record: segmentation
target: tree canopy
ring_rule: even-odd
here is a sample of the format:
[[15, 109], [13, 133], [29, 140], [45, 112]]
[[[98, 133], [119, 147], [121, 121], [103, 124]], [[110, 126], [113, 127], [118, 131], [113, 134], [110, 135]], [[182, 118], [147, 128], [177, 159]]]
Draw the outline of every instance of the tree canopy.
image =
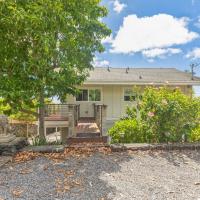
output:
[[45, 98], [56, 96], [63, 100], [67, 93], [74, 94], [75, 86], [83, 82], [88, 74], [88, 70], [92, 68], [92, 62], [95, 52], [102, 52], [104, 49], [101, 43], [102, 39], [110, 34], [110, 31], [105, 24], [99, 19], [107, 15], [107, 9], [100, 5], [100, 0], [27, 0], [0, 0], [0, 79], [0, 96], [4, 98], [4, 103], [11, 105], [11, 109], [18, 110], [22, 109], [22, 105], [26, 105], [33, 106], [32, 102], [36, 99], [41, 105]]

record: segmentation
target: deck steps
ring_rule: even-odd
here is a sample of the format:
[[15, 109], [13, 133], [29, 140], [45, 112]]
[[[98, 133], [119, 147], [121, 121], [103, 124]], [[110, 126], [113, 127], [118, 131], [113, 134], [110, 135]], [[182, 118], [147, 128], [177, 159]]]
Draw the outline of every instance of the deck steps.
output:
[[100, 132], [96, 132], [92, 133], [93, 132], [89, 133], [79, 133], [75, 134], [78, 136], [76, 137], [81, 137], [86, 138], [86, 137], [90, 138], [91, 136], [91, 138], [96, 137], [100, 137]]
[[109, 144], [105, 143], [73, 143], [69, 145], [66, 147], [73, 148], [84, 148], [82, 149], [89, 148], [94, 148], [95, 150], [95, 148], [110, 147]]
[[74, 137], [68, 138], [67, 143], [67, 144], [71, 145], [69, 144], [74, 144], [89, 143], [107, 143], [108, 141], [108, 137], [106, 136], [99, 136], [97, 137]]

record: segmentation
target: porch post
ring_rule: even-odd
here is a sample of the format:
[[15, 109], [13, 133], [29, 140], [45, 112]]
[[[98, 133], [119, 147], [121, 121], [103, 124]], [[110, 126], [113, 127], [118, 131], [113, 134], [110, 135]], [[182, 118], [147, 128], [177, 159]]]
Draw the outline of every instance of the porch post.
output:
[[107, 128], [106, 124], [107, 110], [107, 105], [101, 105], [101, 124], [102, 136], [107, 136]]
[[76, 135], [75, 136], [74, 125], [74, 115], [70, 113], [68, 115], [68, 124], [69, 122], [68, 127], [68, 133], [69, 137], [75, 137]]
[[61, 127], [61, 140], [62, 144], [66, 144], [67, 143], [67, 139], [69, 134], [69, 127]]

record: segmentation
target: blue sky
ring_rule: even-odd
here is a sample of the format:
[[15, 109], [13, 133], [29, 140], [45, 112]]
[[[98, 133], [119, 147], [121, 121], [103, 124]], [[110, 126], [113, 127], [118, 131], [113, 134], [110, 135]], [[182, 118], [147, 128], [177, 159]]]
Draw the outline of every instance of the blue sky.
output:
[[[102, 4], [108, 8], [109, 12], [108, 16], [102, 19], [112, 31], [112, 35], [104, 40], [103, 43], [106, 49], [103, 54], [98, 54], [95, 59], [95, 64], [99, 66], [122, 67], [174, 67], [181, 70], [190, 70], [189, 63], [200, 61], [200, 0], [103, 0]], [[196, 69], [197, 75], [200, 75], [200, 67]]]

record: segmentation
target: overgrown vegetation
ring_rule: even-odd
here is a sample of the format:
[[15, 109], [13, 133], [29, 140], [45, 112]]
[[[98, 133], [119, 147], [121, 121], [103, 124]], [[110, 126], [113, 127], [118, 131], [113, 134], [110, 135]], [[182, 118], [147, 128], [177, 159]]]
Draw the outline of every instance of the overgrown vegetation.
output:
[[109, 134], [112, 138], [112, 143], [119, 142], [123, 142], [127, 143], [136, 142], [143, 142], [154, 143], [171, 142], [194, 141], [199, 141], [200, 139], [199, 117], [200, 109], [200, 98], [192, 98], [183, 94], [178, 88], [173, 90], [165, 87], [157, 88], [150, 87], [146, 88], [142, 94], [142, 99], [140, 93], [137, 93], [136, 98], [134, 102], [132, 107], [128, 107], [126, 112], [127, 116], [117, 123], [109, 130]]

